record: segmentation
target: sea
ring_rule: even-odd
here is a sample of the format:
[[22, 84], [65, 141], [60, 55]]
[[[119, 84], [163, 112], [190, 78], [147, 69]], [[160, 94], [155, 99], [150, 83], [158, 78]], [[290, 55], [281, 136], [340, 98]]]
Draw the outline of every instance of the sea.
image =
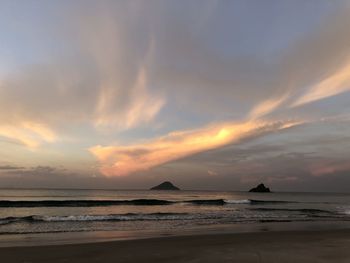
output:
[[51, 234], [74, 233], [82, 233], [93, 238], [109, 237], [117, 238], [138, 238], [150, 233], [154, 235], [174, 235], [190, 233], [197, 230], [210, 229], [258, 230], [265, 231], [275, 227], [289, 230], [291, 226], [297, 225], [311, 228], [315, 226], [349, 227], [350, 221], [350, 193], [290, 193], [284, 192], [262, 193], [210, 191], [168, 191], [114, 190], [30, 189], [1, 189], [0, 194], [0, 242], [5, 240], [30, 240], [28, 237], [55, 236], [60, 236]]

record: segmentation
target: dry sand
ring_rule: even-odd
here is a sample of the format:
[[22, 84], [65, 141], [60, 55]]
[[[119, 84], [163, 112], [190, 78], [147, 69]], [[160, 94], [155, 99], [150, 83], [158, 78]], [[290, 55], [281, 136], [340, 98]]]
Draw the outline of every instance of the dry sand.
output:
[[147, 239], [66, 245], [23, 247], [0, 248], [0, 262], [8, 263], [15, 262], [32, 262], [39, 263], [72, 262], [76, 263], [85, 262], [145, 262], [149, 263], [158, 262], [237, 262], [241, 263], [248, 262], [299, 262], [325, 262], [350, 263], [350, 230], [332, 230], [330, 231], [297, 231], [221, 234], [185, 236], [155, 238]]

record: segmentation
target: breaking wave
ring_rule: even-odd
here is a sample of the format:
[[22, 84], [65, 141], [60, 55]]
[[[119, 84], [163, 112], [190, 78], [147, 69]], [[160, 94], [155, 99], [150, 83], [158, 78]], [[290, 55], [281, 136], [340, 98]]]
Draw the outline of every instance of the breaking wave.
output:
[[0, 218], [0, 225], [3, 225], [16, 222], [29, 222], [33, 223], [38, 222], [78, 222], [101, 221], [143, 221], [174, 220], [189, 220], [193, 218], [193, 215], [186, 213], [152, 213], [148, 214], [138, 213], [128, 213], [126, 214], [120, 214], [98, 215], [79, 215], [57, 216], [45, 216], [33, 215], [21, 217], [12, 217]]

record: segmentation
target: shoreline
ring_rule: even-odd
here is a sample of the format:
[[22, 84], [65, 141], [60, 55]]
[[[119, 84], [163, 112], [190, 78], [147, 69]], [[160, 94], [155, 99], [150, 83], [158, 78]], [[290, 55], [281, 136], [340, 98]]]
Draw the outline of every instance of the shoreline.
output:
[[193, 235], [149, 238], [132, 240], [125, 240], [89, 243], [40, 246], [14, 247], [4, 247], [0, 248], [1, 259], [5, 262], [13, 263], [22, 262], [92, 262], [193, 262], [350, 262], [350, 229], [339, 229], [333, 230], [285, 231], [276, 231], [241, 233], [228, 233]]
[[65, 232], [34, 233], [26, 234], [6, 234], [0, 235], [0, 248], [19, 247], [33, 247], [48, 246], [71, 245], [97, 243], [112, 242], [132, 240], [141, 240], [168, 237], [170, 238], [175, 237], [212, 235], [229, 234], [256, 233], [285, 232], [299, 232], [345, 230], [350, 230], [350, 221], [308, 221], [304, 222], [298, 221], [293, 222], [274, 222], [256, 223], [234, 224], [206, 225], [182, 229], [180, 233], [174, 230], [131, 230], [95, 231]]

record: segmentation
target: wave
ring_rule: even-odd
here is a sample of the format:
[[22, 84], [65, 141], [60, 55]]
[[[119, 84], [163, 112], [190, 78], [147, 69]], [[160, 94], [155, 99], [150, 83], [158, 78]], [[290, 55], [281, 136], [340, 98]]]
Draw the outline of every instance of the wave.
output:
[[183, 203], [189, 203], [197, 205], [223, 205], [227, 204], [224, 199], [209, 199], [207, 200], [191, 200], [183, 201]]
[[170, 205], [178, 203], [182, 203], [196, 205], [237, 205], [244, 204], [259, 205], [270, 204], [293, 203], [297, 203], [290, 201], [266, 200], [243, 199], [241, 200], [215, 199], [197, 199], [191, 200], [175, 201], [155, 199], [136, 199], [132, 200], [23, 200], [19, 201], [1, 200], [0, 203], [0, 207], [88, 207], [111, 206], [125, 205], [142, 206], [166, 205]]
[[259, 200], [249, 199], [251, 204], [256, 204], [260, 205], [265, 204], [278, 204], [295, 203], [300, 203], [295, 201], [275, 200]]
[[225, 200], [224, 199], [225, 203], [230, 204], [250, 204], [251, 202], [252, 201], [248, 199], [244, 199], [242, 200]]
[[193, 200], [183, 201], [181, 202], [188, 203], [199, 205], [218, 205], [247, 204], [255, 205], [274, 204], [295, 203], [297, 203], [298, 202], [290, 201], [270, 200], [264, 200], [244, 199], [238, 200], [234, 199], [232, 200], [226, 199], [211, 199], [207, 200]]
[[276, 211], [293, 212], [299, 212], [311, 214], [317, 214], [321, 213], [326, 214], [337, 214], [339, 213], [329, 211], [329, 210], [314, 209], [304, 208], [299, 209], [287, 208], [251, 208], [248, 210], [259, 211]]
[[173, 201], [153, 199], [136, 199], [134, 200], [50, 200], [28, 201], [0, 201], [0, 207], [86, 207], [105, 206], [128, 205], [140, 205], [144, 206], [151, 205], [166, 205], [173, 204]]
[[[293, 220], [285, 219], [259, 219], [261, 220], [257, 220], [261, 223], [280, 223], [289, 222], [293, 222]], [[301, 220], [304, 221], [306, 220]], [[299, 219], [298, 221], [300, 221]]]
[[186, 213], [151, 213], [147, 214], [139, 213], [128, 213], [126, 214], [120, 214], [98, 215], [78, 215], [56, 216], [48, 216], [34, 215], [19, 217], [12, 217], [0, 218], [0, 225], [3, 225], [18, 222], [29, 222], [33, 223], [38, 222], [85, 222], [112, 221], [149, 221], [172, 220], [186, 220], [193, 219], [193, 215]]
[[185, 203], [189, 203], [199, 205], [230, 205], [249, 204], [261, 204], [259, 205], [265, 204], [269, 204], [288, 203], [292, 203], [289, 201], [272, 201], [266, 200], [268, 201], [262, 200], [242, 199], [213, 199], [209, 200], [194, 200], [182, 201]]

